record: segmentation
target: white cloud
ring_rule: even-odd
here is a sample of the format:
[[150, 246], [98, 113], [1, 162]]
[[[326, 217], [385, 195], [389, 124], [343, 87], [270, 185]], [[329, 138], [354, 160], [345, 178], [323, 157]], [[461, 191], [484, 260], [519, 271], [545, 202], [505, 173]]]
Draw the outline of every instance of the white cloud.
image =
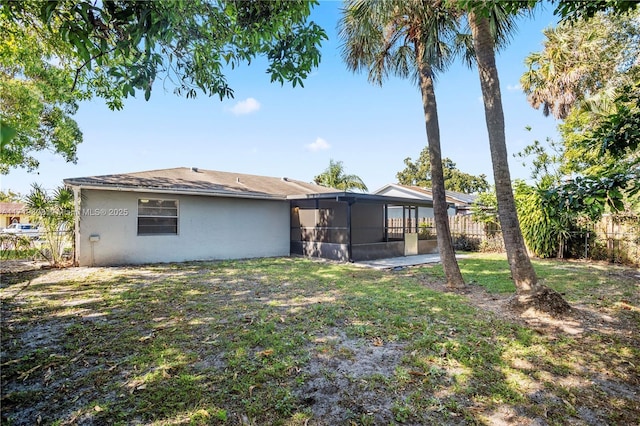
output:
[[307, 149], [314, 152], [329, 149], [331, 146], [327, 141], [322, 138], [318, 137], [313, 143], [307, 145]]
[[231, 112], [236, 115], [243, 115], [252, 113], [259, 110], [261, 106], [257, 100], [253, 98], [247, 98], [246, 100], [237, 102], [231, 109]]
[[518, 92], [522, 91], [522, 88], [520, 84], [515, 84], [513, 85], [507, 85], [507, 90], [510, 91], [518, 91]]

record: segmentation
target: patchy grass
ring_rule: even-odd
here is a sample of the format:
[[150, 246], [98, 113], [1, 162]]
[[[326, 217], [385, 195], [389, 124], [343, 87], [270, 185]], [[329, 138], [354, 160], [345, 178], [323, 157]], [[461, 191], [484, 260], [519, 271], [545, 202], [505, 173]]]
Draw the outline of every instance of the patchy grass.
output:
[[40, 251], [36, 248], [32, 248], [16, 250], [3, 249], [0, 250], [0, 259], [4, 260], [27, 259], [34, 259], [41, 258]]
[[[637, 288], [629, 283], [640, 279], [640, 270], [599, 262], [575, 261], [564, 261], [553, 259], [532, 259], [532, 263], [541, 282], [564, 295], [569, 302], [582, 302], [595, 303], [594, 295], [618, 296], [622, 299], [637, 294]], [[458, 260], [459, 266], [466, 281], [471, 284], [481, 285], [490, 293], [508, 294], [515, 291], [505, 254], [487, 254], [467, 253], [464, 257]], [[440, 264], [420, 269], [429, 276], [438, 279], [445, 278]]]
[[[439, 267], [412, 268], [400, 271], [378, 271], [293, 257], [239, 261], [206, 262], [113, 268], [76, 268], [7, 275], [2, 278], [2, 425], [47, 424], [239, 424], [324, 425], [347, 424], [511, 424], [633, 424], [640, 416], [640, 365], [638, 271], [550, 261], [534, 263], [546, 284], [564, 293], [569, 301], [601, 314], [575, 334], [545, 330], [477, 308], [465, 295], [437, 291], [426, 284], [442, 280]], [[511, 291], [506, 261], [496, 256], [474, 256], [459, 262], [466, 279], [487, 288], [488, 296]]]

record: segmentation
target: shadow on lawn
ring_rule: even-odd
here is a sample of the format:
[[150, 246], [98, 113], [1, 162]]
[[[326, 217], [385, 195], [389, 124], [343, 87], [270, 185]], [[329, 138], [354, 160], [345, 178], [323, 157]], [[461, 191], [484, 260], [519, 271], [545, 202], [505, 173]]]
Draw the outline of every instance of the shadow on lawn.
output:
[[[544, 336], [469, 307], [460, 296], [431, 291], [406, 274], [355, 269], [349, 266], [295, 259], [267, 259], [236, 262], [195, 263], [115, 268], [80, 268], [40, 273], [2, 285], [2, 424], [97, 424], [130, 423], [187, 424], [387, 424], [400, 421], [411, 424], [477, 424], [513, 421], [519, 424], [574, 421], [587, 424], [629, 420], [638, 413], [637, 396], [621, 377], [594, 376], [595, 368], [589, 363], [598, 363], [598, 372], [613, 366], [631, 372], [621, 361], [637, 362], [637, 353], [624, 354], [623, 344], [592, 335], [593, 348], [609, 345], [621, 352], [618, 365], [580, 351], [572, 338]], [[612, 405], [601, 400], [602, 392], [610, 395], [621, 389]], [[606, 411], [615, 404], [617, 418]]]

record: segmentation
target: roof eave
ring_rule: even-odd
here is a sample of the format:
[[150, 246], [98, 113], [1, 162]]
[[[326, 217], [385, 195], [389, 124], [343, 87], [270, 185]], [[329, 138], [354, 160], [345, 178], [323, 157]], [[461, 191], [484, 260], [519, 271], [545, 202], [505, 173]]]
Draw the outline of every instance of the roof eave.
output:
[[250, 192], [246, 193], [242, 193], [230, 191], [221, 191], [201, 190], [182, 188], [154, 188], [143, 186], [106, 185], [94, 184], [87, 184], [69, 179], [62, 181], [68, 186], [81, 189], [99, 190], [103, 190], [123, 192], [159, 193], [177, 195], [192, 195], [218, 197], [271, 200], [285, 201], [288, 198], [284, 195], [269, 194]]
[[396, 205], [408, 205], [429, 207], [433, 207], [432, 200], [423, 200], [411, 198], [397, 197], [393, 197], [389, 196], [372, 194], [347, 192], [335, 192], [333, 193], [323, 193], [300, 195], [288, 196], [287, 199], [292, 200], [312, 200], [316, 199], [321, 200], [332, 200], [353, 203], [380, 203]]

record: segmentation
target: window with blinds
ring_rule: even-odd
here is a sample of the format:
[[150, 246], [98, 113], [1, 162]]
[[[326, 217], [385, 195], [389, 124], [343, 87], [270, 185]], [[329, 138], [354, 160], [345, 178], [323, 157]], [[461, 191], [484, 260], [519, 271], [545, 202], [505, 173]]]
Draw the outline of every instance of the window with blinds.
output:
[[138, 235], [165, 235], [169, 234], [178, 235], [178, 200], [156, 199], [138, 199], [138, 226], [137, 224]]

